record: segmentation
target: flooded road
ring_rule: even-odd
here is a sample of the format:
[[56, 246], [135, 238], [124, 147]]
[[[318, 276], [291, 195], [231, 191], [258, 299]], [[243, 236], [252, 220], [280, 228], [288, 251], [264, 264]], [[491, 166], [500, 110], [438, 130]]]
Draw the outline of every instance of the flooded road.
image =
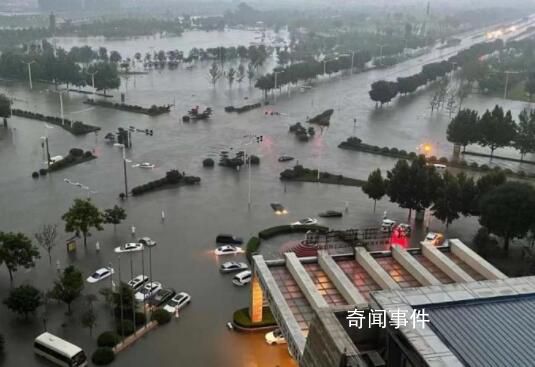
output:
[[[176, 103], [171, 114], [153, 117], [83, 105], [84, 96], [72, 93], [65, 97], [65, 116], [102, 127], [98, 134], [75, 137], [58, 127], [48, 129], [40, 122], [14, 117], [9, 120], [10, 130], [0, 130], [0, 231], [21, 231], [30, 236], [44, 223], [62, 223], [60, 218], [76, 197], [87, 197], [87, 192], [64, 182], [65, 178], [82, 183], [95, 192], [90, 198], [102, 209], [121, 204], [126, 210], [129, 218], [115, 230], [111, 225], [89, 237], [87, 250], [80, 243], [75, 255], [68, 255], [63, 244], [68, 235], [62, 232], [52, 259], [60, 261], [62, 267], [72, 263], [81, 268], [85, 276], [111, 262], [116, 269], [120, 260], [123, 280], [130, 280], [130, 260], [134, 276], [142, 271], [139, 255], [116, 257], [113, 248], [131, 239], [130, 227], [135, 225], [138, 236], [150, 236], [159, 243], [152, 253], [153, 279], [192, 296], [192, 302], [177, 319], [151, 333], [129, 350], [119, 355], [114, 365], [118, 367], [152, 365], [275, 367], [293, 366], [285, 346], [270, 347], [263, 341], [263, 334], [246, 335], [230, 331], [225, 327], [235, 309], [248, 306], [249, 289], [232, 286], [231, 276], [218, 273], [218, 265], [227, 259], [213, 256], [217, 233], [229, 232], [246, 238], [269, 226], [283, 224], [330, 209], [349, 209], [342, 219], [319, 221], [337, 229], [378, 225], [386, 209], [390, 218], [405, 221], [408, 212], [382, 199], [373, 213], [373, 203], [358, 188], [310, 183], [280, 183], [279, 172], [293, 164], [277, 162], [279, 155], [292, 155], [305, 166], [363, 179], [375, 168], [390, 169], [395, 163], [394, 159], [338, 149], [337, 144], [354, 134], [369, 143], [411, 150], [423, 142], [433, 141], [438, 156], [449, 155], [452, 146], [444, 139], [449, 116], [428, 111], [432, 87], [407, 98], [399, 98], [390, 106], [377, 110], [366, 92], [374, 80], [415, 73], [423, 64], [457, 50], [452, 48], [409, 61], [392, 68], [319, 80], [311, 91], [283, 91], [274, 105], [242, 114], [229, 114], [222, 111], [225, 106], [246, 104], [262, 99], [262, 93], [244, 82], [230, 87], [223, 79], [213, 88], [207, 80], [207, 64], [192, 69], [164, 70], [130, 78], [121, 88], [127, 103], [144, 105]], [[131, 163], [150, 162], [157, 166], [151, 170], [128, 167], [129, 186], [133, 187], [164, 176], [167, 170], [175, 168], [202, 177], [201, 185], [160, 191], [118, 202], [118, 195], [123, 189], [122, 155], [120, 150], [104, 141], [105, 134], [127, 126], [154, 130], [154, 137], [137, 132], [133, 136], [133, 148], [126, 153]], [[7, 366], [43, 366], [31, 353], [31, 339], [44, 329], [40, 314], [29, 323], [21, 323], [2, 305], [0, 329], [6, 338], [8, 352], [3, 364]], [[263, 143], [249, 145], [248, 150], [261, 158], [261, 165], [251, 168], [252, 206], [247, 205], [248, 177], [246, 168], [238, 171], [216, 166], [211, 169], [202, 168], [202, 159], [209, 157], [217, 159], [220, 150], [243, 149], [249, 134], [264, 136]], [[39, 84], [30, 92], [24, 82], [2, 85], [2, 91], [15, 98], [15, 107], [59, 116], [58, 95]], [[69, 339], [91, 353], [97, 344], [80, 325], [79, 316], [84, 304], [74, 304], [75, 316], [64, 316], [64, 306], [53, 304], [47, 326], [49, 331]], [[40, 136], [49, 135], [51, 155], [64, 155], [73, 147], [94, 150], [98, 159], [33, 180], [30, 173], [44, 166], [44, 157]], [[288, 125], [329, 108], [336, 109], [330, 126], [308, 143], [299, 143], [288, 131]], [[43, 290], [51, 288], [56, 269], [43, 257], [34, 270], [16, 272], [15, 284], [30, 282]], [[476, 219], [465, 218], [452, 223], [447, 234], [469, 241], [477, 229]], [[207, 122], [183, 123], [181, 117], [192, 105], [211, 106], [216, 113]], [[503, 101], [471, 95], [464, 106], [483, 110]], [[109, 311], [101, 304], [95, 335], [110, 328]], [[290, 212], [285, 216], [275, 216], [268, 204], [280, 201]], [[8, 272], [1, 268], [0, 294], [3, 299], [9, 288]], [[508, 101], [506, 105], [517, 114], [527, 104]], [[85, 292], [97, 294], [102, 284], [87, 285]], [[445, 226], [432, 219], [431, 229], [443, 231]], [[281, 116], [266, 116], [265, 110], [280, 111]], [[463, 45], [478, 41], [467, 37]], [[100, 242], [101, 252], [95, 250], [96, 240]], [[244, 260], [242, 254], [229, 259]], [[120, 92], [112, 91], [117, 102]], [[114, 45], [104, 44], [110, 51]]]

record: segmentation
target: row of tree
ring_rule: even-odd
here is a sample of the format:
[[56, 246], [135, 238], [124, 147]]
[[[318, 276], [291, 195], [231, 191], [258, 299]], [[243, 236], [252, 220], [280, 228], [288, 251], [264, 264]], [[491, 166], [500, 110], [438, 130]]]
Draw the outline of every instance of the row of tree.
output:
[[462, 67], [468, 63], [473, 61], [484, 55], [491, 53], [502, 48], [504, 43], [500, 40], [492, 42], [485, 42], [474, 45], [468, 49], [461, 51], [455, 55], [444, 61], [427, 64], [423, 66], [421, 72], [410, 76], [397, 78], [397, 81], [390, 81], [380, 80], [373, 83], [369, 92], [370, 98], [377, 103], [384, 104], [389, 102], [399, 94], [409, 94], [414, 92], [420, 87], [439, 78], [442, 78], [458, 67]]
[[274, 69], [273, 73], [269, 73], [257, 79], [255, 87], [261, 89], [266, 94], [271, 90], [281, 87], [288, 84], [295, 84], [300, 81], [313, 79], [321, 75], [328, 75], [345, 70], [350, 70], [352, 65], [355, 68], [361, 68], [371, 59], [369, 53], [357, 52], [353, 55], [342, 55], [334, 59], [321, 61], [313, 60], [295, 63], [285, 67], [279, 67]]
[[448, 126], [447, 133], [447, 138], [449, 142], [462, 146], [464, 151], [467, 145], [472, 144], [477, 144], [491, 149], [491, 158], [497, 148], [506, 147], [510, 146], [516, 148], [521, 154], [522, 161], [527, 153], [535, 153], [535, 110], [523, 110], [519, 115], [517, 124], [513, 119], [510, 111], [504, 112], [503, 108], [496, 105], [492, 111], [486, 110], [480, 117], [477, 111], [469, 109], [463, 109], [454, 117]]
[[[101, 48], [98, 54], [89, 48], [81, 48], [74, 51], [68, 52], [61, 48], [54, 49], [51, 44], [45, 40], [41, 43], [41, 47], [23, 52], [17, 51], [10, 51], [2, 53], [0, 57], [0, 76], [7, 78], [28, 79], [28, 64], [30, 64], [33, 80], [42, 80], [58, 84], [74, 85], [79, 86], [92, 85], [94, 76], [95, 87], [100, 90], [114, 89], [120, 87], [120, 80], [118, 76], [117, 65], [109, 62], [106, 48]], [[93, 63], [80, 66], [80, 63], [88, 63], [93, 61]]]
[[535, 232], [535, 190], [531, 185], [515, 182], [506, 182], [506, 175], [502, 172], [493, 172], [481, 177], [477, 181], [462, 172], [455, 176], [447, 171], [442, 175], [436, 172], [434, 166], [427, 164], [425, 157], [421, 156], [410, 164], [405, 160], [399, 160], [393, 169], [387, 172], [387, 177], [383, 178], [380, 170], [373, 171], [368, 178], [362, 189], [370, 198], [376, 201], [387, 195], [391, 202], [397, 203], [401, 208], [409, 209], [409, 219], [413, 210], [422, 211], [429, 208], [434, 216], [448, 226], [461, 216], [479, 216], [480, 224], [486, 227], [490, 232], [502, 237], [504, 241], [504, 249], [508, 251], [510, 239], [524, 237], [530, 230]]

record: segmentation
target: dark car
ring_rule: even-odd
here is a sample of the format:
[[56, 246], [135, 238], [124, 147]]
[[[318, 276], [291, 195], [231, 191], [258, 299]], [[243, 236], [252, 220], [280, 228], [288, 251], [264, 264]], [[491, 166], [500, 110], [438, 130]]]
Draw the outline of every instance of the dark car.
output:
[[225, 245], [229, 244], [232, 245], [239, 245], [243, 244], [243, 239], [229, 234], [219, 234], [216, 238], [216, 244], [220, 244]]
[[287, 211], [285, 207], [279, 203], [271, 203], [270, 205], [271, 207], [277, 215], [286, 214], [287, 214]]
[[165, 303], [169, 300], [176, 295], [176, 291], [174, 289], [168, 288], [163, 288], [156, 292], [147, 302], [149, 306], [159, 307], [160, 306]]

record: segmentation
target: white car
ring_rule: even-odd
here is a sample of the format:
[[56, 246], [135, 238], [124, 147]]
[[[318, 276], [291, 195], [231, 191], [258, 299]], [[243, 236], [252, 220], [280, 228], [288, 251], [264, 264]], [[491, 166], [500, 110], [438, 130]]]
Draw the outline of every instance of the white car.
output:
[[233, 278], [232, 283], [237, 286], [243, 286], [251, 282], [252, 278], [252, 273], [250, 270], [246, 270], [236, 274]]
[[135, 252], [143, 250], [143, 244], [139, 243], [127, 243], [123, 245], [115, 248], [115, 253], [122, 253], [131, 252]]
[[178, 310], [182, 309], [185, 306], [191, 302], [191, 296], [188, 294], [184, 292], [180, 292], [177, 294], [163, 306], [163, 309], [170, 313], [175, 313], [177, 309]]
[[220, 271], [223, 273], [228, 273], [246, 270], [248, 269], [248, 265], [243, 262], [230, 261], [223, 263], [220, 267]]
[[290, 224], [294, 226], [305, 225], [313, 225], [318, 223], [318, 220], [315, 218], [305, 218], [298, 221], [292, 223]]
[[155, 165], [148, 162], [144, 162], [140, 164], [135, 164], [131, 166], [134, 168], [140, 168], [151, 169], [155, 168]]
[[391, 232], [396, 224], [396, 222], [392, 220], [388, 219], [383, 219], [381, 226], [381, 231], [384, 232]]
[[141, 302], [149, 298], [155, 294], [161, 289], [162, 289], [162, 284], [156, 281], [152, 281], [147, 283], [135, 294], [135, 299], [140, 302]]
[[137, 291], [144, 285], [149, 281], [149, 277], [145, 275], [139, 275], [129, 281], [128, 284], [134, 291]]
[[96, 283], [111, 276], [113, 273], [114, 275], [114, 269], [109, 267], [104, 267], [97, 270], [90, 276], [85, 280], [89, 283]]
[[156, 245], [156, 241], [153, 240], [149, 237], [143, 237], [139, 239], [138, 238], [138, 242], [145, 246], [151, 247]]
[[266, 342], [270, 345], [282, 344], [286, 344], [286, 341], [281, 331], [278, 328], [274, 330], [266, 334], [265, 333], [265, 338]]
[[239, 247], [228, 245], [224, 245], [226, 246], [221, 246], [215, 249], [215, 254], [219, 256], [226, 255], [231, 255], [240, 253], [244, 252], [243, 251], [241, 247]]

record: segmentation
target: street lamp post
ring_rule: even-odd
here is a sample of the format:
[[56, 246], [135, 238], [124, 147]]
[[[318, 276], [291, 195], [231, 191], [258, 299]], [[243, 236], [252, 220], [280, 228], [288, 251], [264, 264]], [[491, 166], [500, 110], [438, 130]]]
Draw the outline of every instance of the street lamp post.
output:
[[383, 52], [383, 48], [387, 46], [386, 44], [378, 44], [378, 46], [380, 49], [380, 55], [379, 57], [381, 61], [381, 66], [382, 64]]
[[125, 149], [126, 151], [126, 145], [121, 143], [117, 144], [114, 145], [122, 149], [123, 166], [124, 176], [124, 183], [125, 193], [125, 197], [128, 197], [128, 188], [127, 169], [127, 164], [128, 160], [126, 158], [126, 154]]
[[124, 319], [123, 298], [123, 294], [121, 278], [121, 270], [120, 253], [118, 256], [118, 267], [119, 285], [118, 289], [119, 289], [120, 309], [121, 334], [123, 341], [125, 337], [124, 332]]
[[280, 72], [274, 71], [274, 92], [273, 97], [274, 95], [274, 101], [276, 101], [276, 90], [278, 86], [278, 74], [282, 72]]
[[247, 153], [247, 146], [252, 144], [255, 143], [259, 143], [263, 141], [263, 136], [259, 136], [254, 135], [250, 136], [245, 136], [253, 139], [244, 145], [244, 151], [246, 162], [248, 165], [248, 207], [250, 210], [251, 206], [252, 189], [251, 170], [251, 158]]
[[34, 61], [28, 62], [21, 62], [25, 64], [26, 64], [28, 68], [29, 82], [30, 90], [34, 89], [33, 88], [32, 77], [31, 69], [31, 65], [37, 61], [32, 60]]
[[61, 115], [62, 126], [64, 126], [65, 122], [64, 118], [64, 114], [63, 97], [63, 92], [64, 94], [65, 90], [60, 90], [58, 91], [52, 91], [59, 94], [60, 104], [60, 117]]
[[91, 73], [90, 72], [86, 72], [87, 74], [91, 76], [92, 80], [93, 96], [94, 98], [95, 94], [95, 76], [98, 72], [98, 70], [95, 71]]

